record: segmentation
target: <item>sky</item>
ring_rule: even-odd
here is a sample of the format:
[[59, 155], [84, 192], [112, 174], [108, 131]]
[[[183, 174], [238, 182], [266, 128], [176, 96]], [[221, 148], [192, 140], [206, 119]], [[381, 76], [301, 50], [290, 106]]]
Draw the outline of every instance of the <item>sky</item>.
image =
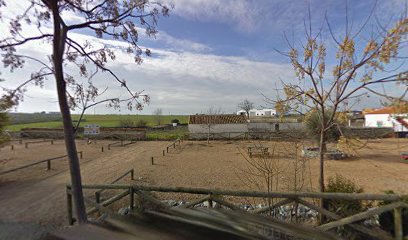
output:
[[[385, 1], [357, 0], [340, 1], [336, 0], [175, 0], [171, 1], [160, 0], [173, 6], [168, 17], [159, 17], [157, 28], [159, 32], [155, 37], [148, 37], [141, 28], [140, 46], [148, 48], [153, 52], [152, 57], [145, 57], [141, 65], [135, 64], [129, 56], [118, 50], [116, 60], [108, 65], [119, 77], [126, 80], [129, 88], [135, 91], [143, 91], [150, 96], [151, 102], [141, 111], [128, 111], [124, 106], [120, 110], [101, 105], [88, 110], [88, 114], [150, 114], [160, 107], [164, 114], [187, 114], [204, 113], [211, 107], [221, 108], [224, 113], [232, 113], [238, 110], [237, 104], [245, 99], [255, 102], [255, 107], [271, 107], [265, 101], [263, 96], [275, 99], [283, 81], [287, 83], [296, 80], [290, 60], [275, 50], [288, 51], [288, 46], [284, 38], [285, 34], [297, 44], [304, 40], [304, 22], [309, 20], [308, 10], [310, 6], [311, 24], [316, 31], [323, 26], [322, 39], [326, 42], [329, 54], [334, 51], [334, 43], [330, 36], [324, 19], [326, 15], [335, 36], [343, 36], [346, 28], [346, 16], [348, 16], [348, 25], [355, 32], [364, 24], [367, 18], [372, 15], [365, 29], [374, 30], [377, 21], [383, 25], [388, 26], [400, 16], [406, 4], [406, 0], [389, 0]], [[43, 86], [30, 86], [25, 94], [24, 100], [12, 111], [23, 112], [59, 111], [54, 81], [51, 77]], [[0, 65], [0, 72], [6, 81], [0, 83], [1, 87], [12, 88], [29, 78], [32, 69], [39, 66], [32, 64], [11, 73]], [[94, 79], [95, 85], [102, 89], [109, 88], [99, 99], [121, 96], [125, 98], [126, 92], [107, 74], [99, 74]], [[8, 19], [24, 9], [24, 1], [5, 0], [8, 6], [1, 9], [4, 21], [0, 23], [0, 30], [7, 33]], [[51, 46], [44, 44], [34, 43], [24, 46], [18, 50], [27, 55], [42, 56], [50, 54]], [[83, 31], [72, 33], [71, 37], [83, 41], [89, 41], [97, 43], [107, 43], [113, 46], [125, 46], [120, 41], [96, 39], [92, 32]], [[354, 108], [379, 107], [380, 103], [377, 97], [361, 100]], [[62, 17], [69, 23], [81, 20], [74, 15], [68, 14]], [[23, 26], [24, 33], [31, 34], [39, 33], [36, 29]], [[357, 48], [366, 39], [362, 36], [356, 44]], [[401, 65], [394, 62], [387, 71]], [[391, 92], [399, 90], [394, 87], [387, 87]], [[336, 62], [327, 60], [328, 67]], [[406, 63], [401, 63], [403, 68], [407, 69]], [[68, 67], [65, 71], [74, 71]]]

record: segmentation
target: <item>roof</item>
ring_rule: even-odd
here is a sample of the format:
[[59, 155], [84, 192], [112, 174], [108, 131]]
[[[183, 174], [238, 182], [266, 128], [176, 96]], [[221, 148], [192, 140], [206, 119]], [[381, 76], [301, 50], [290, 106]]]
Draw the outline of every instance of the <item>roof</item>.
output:
[[247, 123], [247, 120], [245, 116], [241, 115], [190, 115], [189, 118], [189, 124], [243, 124]]
[[377, 109], [365, 112], [364, 114], [366, 115], [373, 114], [391, 114], [400, 113], [402, 109], [399, 109], [395, 107], [389, 106], [391, 107], [386, 107], [379, 109]]

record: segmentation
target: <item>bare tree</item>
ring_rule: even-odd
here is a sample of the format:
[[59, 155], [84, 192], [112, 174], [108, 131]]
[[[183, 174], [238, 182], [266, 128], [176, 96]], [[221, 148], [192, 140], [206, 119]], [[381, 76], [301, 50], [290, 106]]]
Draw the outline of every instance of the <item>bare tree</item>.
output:
[[249, 116], [250, 110], [254, 108], [254, 103], [250, 101], [247, 99], [244, 100], [238, 104], [238, 108], [239, 108], [245, 111], [246, 113], [246, 115], [249, 119]]
[[[309, 11], [309, 25], [305, 24], [305, 42], [298, 46], [286, 38], [289, 48], [289, 52], [280, 52], [290, 60], [297, 77], [298, 83], [283, 83], [284, 97], [276, 100], [266, 99], [269, 103], [274, 103], [278, 112], [283, 112], [289, 109], [298, 110], [300, 106], [305, 106], [316, 110], [319, 115], [321, 126], [319, 135], [319, 158], [320, 162], [319, 175], [319, 190], [324, 193], [324, 153], [328, 131], [336, 124], [335, 120], [339, 110], [347, 106], [348, 102], [366, 94], [366, 89], [372, 86], [395, 83], [400, 83], [402, 87], [407, 89], [408, 71], [398, 69], [390, 72], [385, 69], [393, 60], [397, 61], [402, 58], [399, 54], [408, 31], [408, 20], [404, 14], [388, 31], [384, 26], [378, 25], [378, 32], [372, 32], [367, 36], [363, 36], [366, 25], [372, 15], [370, 15], [360, 28], [352, 32], [346, 13], [346, 26], [344, 36], [336, 37], [326, 16], [326, 22], [327, 28], [321, 27], [316, 31], [312, 28], [310, 8]], [[326, 48], [329, 43], [321, 36], [326, 29], [337, 50], [333, 55], [328, 55]], [[326, 62], [334, 63], [331, 72], [326, 71]]]
[[157, 125], [160, 125], [161, 123], [163, 110], [161, 108], [157, 108], [159, 109], [156, 109], [153, 113], [154, 118]]
[[209, 144], [210, 140], [211, 130], [216, 123], [214, 120], [215, 116], [214, 118], [215, 115], [219, 115], [223, 113], [221, 107], [215, 108], [217, 107], [212, 106], [207, 109], [206, 114], [207, 115], [205, 119], [205, 126], [208, 131], [207, 132], [207, 144]]
[[[91, 41], [76, 39], [74, 32], [92, 31], [98, 38], [108, 37], [112, 39], [124, 42], [127, 47], [119, 47], [127, 53], [134, 56], [135, 63], [141, 64], [143, 54], [150, 56], [152, 52], [148, 49], [142, 49], [138, 44], [139, 31], [135, 23], [139, 22], [146, 30], [148, 36], [155, 35], [158, 17], [161, 15], [168, 16], [169, 8], [159, 3], [151, 3], [147, 1], [119, 0], [101, 0], [97, 1], [87, 0], [78, 1], [70, 0], [53, 1], [49, 0], [27, 0], [21, 13], [13, 16], [9, 22], [9, 35], [2, 38], [0, 44], [4, 66], [12, 72], [16, 69], [24, 67], [25, 63], [29, 63], [33, 66], [40, 66], [38, 70], [32, 72], [28, 80], [15, 89], [4, 89], [6, 93], [2, 98], [7, 100], [13, 104], [18, 104], [23, 98], [24, 91], [30, 83], [42, 86], [47, 78], [53, 76], [56, 82], [59, 105], [63, 120], [66, 150], [69, 160], [72, 188], [77, 218], [79, 223], [85, 223], [87, 220], [82, 189], [80, 169], [74, 137], [73, 125], [71, 120], [70, 107], [74, 106], [79, 92], [74, 90], [80, 80], [101, 71], [115, 80], [129, 93], [130, 98], [126, 105], [130, 109], [143, 109], [143, 103], [149, 102], [149, 97], [142, 92], [134, 92], [129, 89], [126, 82], [107, 67], [107, 62], [115, 60], [115, 52], [118, 48], [102, 41], [94, 45]], [[22, 45], [33, 44], [49, 44], [52, 54], [48, 56], [29, 56], [16, 52]], [[73, 73], [64, 72], [66, 66], [77, 68], [79, 73], [79, 77], [74, 77]], [[32, 29], [39, 29], [35, 36], [32, 31], [29, 35], [23, 31], [25, 24]], [[8, 10], [5, 0], [0, 0], [0, 6], [3, 10], [2, 15]], [[66, 16], [76, 16], [66, 21]], [[117, 103], [117, 99], [113, 99], [112, 104]]]

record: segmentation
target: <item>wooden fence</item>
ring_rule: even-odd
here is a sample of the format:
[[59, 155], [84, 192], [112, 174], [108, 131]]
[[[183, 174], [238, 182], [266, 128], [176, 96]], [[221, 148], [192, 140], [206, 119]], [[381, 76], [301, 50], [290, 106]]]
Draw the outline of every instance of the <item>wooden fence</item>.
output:
[[298, 139], [306, 137], [304, 134], [301, 134], [301, 131], [294, 131], [296, 130], [289, 131], [285, 131], [277, 131], [279, 132], [271, 131], [260, 131], [238, 132], [220, 132], [214, 133], [216, 132], [206, 133], [189, 133], [188, 136], [189, 140], [207, 140], [208, 138], [211, 140], [245, 140], [254, 139], [275, 140], [279, 140]]
[[[130, 174], [131, 180], [134, 180], [134, 169], [132, 168], [120, 176], [118, 177], [109, 184], [114, 184], [116, 183]], [[106, 190], [107, 189], [101, 189], [95, 192], [95, 201], [96, 203], [100, 203], [101, 195], [102, 192]]]
[[[69, 155], [62, 155], [64, 156], [60, 156], [37, 161], [33, 163], [25, 165], [15, 168], [7, 170], [1, 171], [0, 174], [1, 175], [13, 172], [30, 167], [43, 163], [47, 163], [47, 171], [50, 170], [51, 170], [51, 162], [53, 161], [62, 159], [67, 157]], [[78, 153], [81, 159], [83, 158], [83, 153], [82, 151], [78, 152]]]
[[165, 156], [165, 153], [169, 153], [169, 148], [172, 148], [170, 147], [176, 148], [176, 143], [178, 143], [180, 145], [183, 140], [181, 139], [183, 138], [177, 138], [176, 140], [172, 142], [167, 146], [166, 145], [166, 150], [163, 150], [162, 155]]
[[[327, 193], [305, 192], [273, 192], [239, 191], [217, 190], [198, 188], [168, 187], [162, 187], [131, 185], [84, 185], [83, 189], [110, 189], [123, 190], [118, 194], [100, 203], [94, 203], [87, 199], [87, 203], [93, 206], [87, 210], [87, 214], [91, 214], [100, 211], [110, 211], [106, 207], [115, 202], [129, 195], [129, 208], [132, 210], [137, 207], [139, 211], [143, 211], [146, 202], [157, 207], [170, 208], [170, 206], [163, 203], [146, 192], [177, 193], [183, 193], [201, 195], [205, 195], [205, 197], [200, 199], [178, 207], [190, 208], [207, 201], [212, 208], [214, 201], [220, 205], [236, 211], [245, 211], [244, 209], [230, 202], [223, 200], [222, 196], [247, 197], [269, 199], [281, 199], [277, 203], [250, 211], [255, 214], [261, 214], [269, 212], [281, 206], [291, 204], [302, 205], [314, 210], [323, 216], [327, 217], [328, 221], [315, 227], [322, 231], [330, 231], [338, 228], [347, 226], [355, 230], [365, 234], [375, 239], [403, 239], [403, 230], [402, 210], [408, 208], [408, 204], [402, 200], [408, 196], [392, 194], [372, 194], [360, 193], [356, 194], [344, 193]], [[316, 199], [320, 200], [324, 199], [335, 200], [361, 201], [365, 200], [372, 201], [386, 201], [390, 203], [355, 214], [351, 216], [343, 217], [338, 214], [322, 208], [309, 200]], [[394, 218], [394, 237], [387, 232], [379, 228], [370, 228], [362, 224], [361, 221], [388, 211], [392, 211]], [[71, 187], [69, 184], [66, 191], [67, 197], [68, 222], [72, 225], [74, 221], [72, 210], [72, 200]], [[135, 205], [135, 194], [138, 198], [139, 207]]]

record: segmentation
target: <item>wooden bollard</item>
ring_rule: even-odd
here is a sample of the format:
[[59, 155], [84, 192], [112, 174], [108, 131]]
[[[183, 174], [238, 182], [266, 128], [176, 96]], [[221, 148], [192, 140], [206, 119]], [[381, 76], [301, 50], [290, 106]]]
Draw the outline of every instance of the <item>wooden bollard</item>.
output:
[[11, 145], [11, 150], [14, 150], [14, 145]]
[[176, 146], [175, 142], [174, 144], [173, 142], [173, 148], [177, 147]]
[[166, 149], [167, 154], [169, 151], [168, 149], [170, 148], [167, 146]]
[[130, 210], [133, 210], [134, 206], [134, 191], [133, 187], [130, 187], [129, 190], [129, 194], [130, 198], [129, 201], [130, 199], [129, 206]]
[[47, 171], [51, 170], [51, 162], [49, 159], [47, 162]]
[[165, 150], [163, 150], [162, 155], [165, 156]]
[[73, 217], [73, 205], [72, 201], [71, 188], [69, 187], [68, 186], [66, 190], [67, 202], [67, 213], [68, 221], [69, 225], [73, 225], [74, 222]]
[[80, 159], [84, 158], [83, 157], [83, 152], [81, 151], [82, 152], [78, 152], [80, 156]]
[[154, 157], [151, 157], [151, 165], [154, 165]]
[[131, 180], [134, 180], [134, 169], [131, 169], [130, 173], [131, 177]]
[[104, 152], [104, 147], [102, 145], [101, 150], [101, 152]]
[[95, 201], [98, 205], [100, 202], [100, 192], [98, 191], [96, 192], [95, 193]]

